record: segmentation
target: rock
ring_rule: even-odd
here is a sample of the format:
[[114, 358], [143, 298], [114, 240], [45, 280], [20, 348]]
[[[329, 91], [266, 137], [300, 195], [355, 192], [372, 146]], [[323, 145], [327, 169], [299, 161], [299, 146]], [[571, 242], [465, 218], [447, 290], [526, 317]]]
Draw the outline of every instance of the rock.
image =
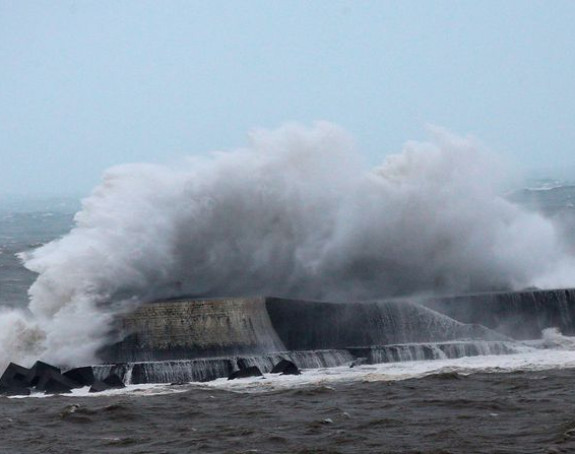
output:
[[39, 391], [43, 391], [47, 394], [51, 394], [70, 393], [72, 388], [78, 387], [77, 383], [73, 381], [52, 369], [44, 369], [42, 374], [37, 383], [36, 388]]
[[64, 376], [78, 384], [77, 387], [90, 386], [94, 383], [95, 379], [92, 367], [80, 367], [82, 368], [77, 368], [66, 371], [63, 375]]
[[29, 369], [14, 363], [10, 363], [0, 378], [0, 386], [11, 387], [15, 386], [18, 387], [27, 387], [28, 385], [27, 377], [30, 371]]
[[271, 373], [280, 373], [283, 375], [299, 375], [302, 373], [297, 366], [292, 362], [288, 360], [283, 359], [273, 367]]
[[23, 396], [30, 395], [31, 392], [29, 388], [23, 386], [15, 385], [8, 385], [0, 384], [0, 395], [7, 396]]
[[30, 369], [27, 375], [26, 379], [29, 385], [33, 387], [37, 385], [40, 379], [46, 370], [51, 370], [59, 374], [61, 373], [60, 369], [52, 365], [45, 363], [41, 361], [37, 361]]
[[228, 376], [228, 380], [231, 380], [239, 378], [254, 377], [263, 376], [262, 372], [260, 370], [257, 366], [253, 366], [251, 367], [245, 368], [234, 372]]

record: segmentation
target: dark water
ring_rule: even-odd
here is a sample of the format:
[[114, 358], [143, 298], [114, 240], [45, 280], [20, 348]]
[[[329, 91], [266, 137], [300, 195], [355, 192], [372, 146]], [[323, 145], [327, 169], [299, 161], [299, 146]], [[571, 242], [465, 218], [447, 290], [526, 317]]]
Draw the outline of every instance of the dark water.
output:
[[555, 370], [542, 372], [470, 375], [444, 374], [396, 382], [361, 382], [302, 388], [254, 394], [181, 386], [186, 392], [144, 397], [127, 394], [113, 397], [62, 397], [14, 399], [0, 398], [0, 453], [186, 453], [191, 452], [214, 453], [575, 453], [575, 394], [573, 390], [575, 370]]
[[73, 216], [79, 205], [78, 201], [66, 199], [60, 199], [34, 200], [21, 201], [16, 207], [0, 199], [0, 306], [21, 307], [25, 306], [28, 302], [27, 290], [37, 276], [24, 268], [17, 254], [32, 249], [57, 238], [69, 231], [73, 224]]

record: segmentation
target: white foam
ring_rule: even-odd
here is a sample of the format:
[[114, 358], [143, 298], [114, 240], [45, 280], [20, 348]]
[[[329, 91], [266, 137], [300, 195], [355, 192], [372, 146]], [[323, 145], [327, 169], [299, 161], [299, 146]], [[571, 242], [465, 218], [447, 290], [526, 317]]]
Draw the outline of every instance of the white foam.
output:
[[93, 398], [111, 396], [131, 395], [144, 397], [157, 395], [177, 393], [185, 391], [188, 389], [181, 386], [173, 386], [166, 384], [143, 384], [139, 385], [128, 385], [124, 388], [116, 389], [111, 389], [95, 393], [89, 393], [90, 386], [87, 387], [72, 389], [70, 393], [62, 394], [45, 394], [42, 392], [33, 392], [28, 396], [9, 396], [9, 398], [17, 399], [28, 398], [48, 398], [56, 396], [62, 396], [80, 398]]
[[558, 328], [553, 327], [542, 330], [542, 345], [546, 348], [557, 348], [565, 350], [575, 350], [575, 337], [566, 336], [562, 335]]
[[239, 392], [264, 392], [287, 388], [327, 386], [343, 383], [383, 381], [394, 381], [421, 378], [433, 374], [453, 372], [463, 375], [478, 373], [507, 373], [517, 371], [538, 371], [554, 369], [575, 368], [575, 352], [560, 350], [541, 350], [537, 349], [527, 353], [508, 355], [480, 356], [452, 359], [364, 365], [351, 368], [347, 366], [326, 369], [308, 370], [303, 371], [302, 375], [296, 376], [267, 375], [266, 379], [256, 378], [246, 378], [229, 381], [225, 379], [220, 379], [196, 386], [222, 389]]
[[[127, 395], [143, 397], [185, 392], [193, 388], [208, 389], [216, 389], [244, 393], [256, 393], [308, 387], [333, 386], [343, 383], [397, 381], [422, 378], [431, 375], [445, 373], [456, 373], [462, 375], [469, 375], [477, 373], [509, 373], [519, 371], [531, 372], [558, 369], [575, 369], [575, 350], [566, 350], [557, 345], [549, 348], [543, 340], [526, 344], [522, 353], [506, 355], [493, 355], [421, 361], [412, 361], [367, 365], [359, 365], [352, 368], [348, 365], [321, 369], [303, 369], [301, 375], [289, 375], [267, 374], [263, 377], [252, 377], [230, 380], [223, 378], [203, 383], [196, 382], [176, 385], [164, 384], [151, 384], [129, 385], [121, 389], [112, 389], [97, 393], [89, 393], [89, 387], [74, 389], [64, 396], [80, 398], [87, 397], [91, 398]], [[34, 392], [29, 396], [11, 396], [11, 398], [47, 398], [53, 396]], [[575, 342], [574, 337], [558, 335]]]

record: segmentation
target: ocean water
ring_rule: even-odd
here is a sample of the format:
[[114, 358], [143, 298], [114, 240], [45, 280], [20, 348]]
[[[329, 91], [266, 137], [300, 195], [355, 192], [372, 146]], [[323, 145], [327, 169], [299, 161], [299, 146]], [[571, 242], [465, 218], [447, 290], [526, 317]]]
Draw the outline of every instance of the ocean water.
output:
[[78, 200], [65, 198], [19, 198], [4, 200], [0, 199], [0, 306], [19, 307], [25, 307], [28, 303], [28, 290], [37, 275], [25, 268], [18, 254], [31, 250], [60, 237], [69, 232], [73, 225], [73, 218], [80, 205]]
[[[572, 391], [574, 352], [563, 352], [564, 357], [551, 360], [548, 356], [465, 359], [434, 364], [415, 362], [409, 365], [363, 366], [357, 370], [344, 367], [327, 370], [306, 371], [299, 377], [267, 377], [263, 379], [242, 379], [234, 383], [224, 380], [203, 384], [129, 386], [126, 390], [111, 391], [95, 396], [82, 389], [69, 396], [0, 399], [1, 453], [39, 453], [52, 452], [85, 453], [117, 452], [128, 453], [398, 453], [452, 454], [487, 453], [569, 453], [575, 451], [575, 395]], [[565, 367], [561, 366], [553, 361], [565, 361]], [[545, 364], [534, 366], [546, 357]]]

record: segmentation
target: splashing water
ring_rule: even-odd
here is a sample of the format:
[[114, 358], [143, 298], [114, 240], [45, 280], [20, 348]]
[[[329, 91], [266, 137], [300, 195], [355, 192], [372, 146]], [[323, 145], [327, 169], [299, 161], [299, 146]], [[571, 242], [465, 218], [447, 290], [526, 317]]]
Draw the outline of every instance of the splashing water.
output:
[[[347, 133], [328, 123], [318, 123], [312, 129], [290, 124], [273, 131], [255, 131], [249, 148], [188, 160], [187, 165], [177, 168], [148, 164], [126, 165], [110, 169], [76, 216], [76, 227], [66, 236], [24, 256], [26, 267], [40, 274], [30, 290], [30, 317], [0, 313], [2, 352], [0, 362], [23, 360], [41, 354], [46, 360], [70, 365], [95, 362], [94, 353], [104, 340], [113, 315], [152, 299], [182, 295], [204, 296], [233, 296], [266, 295], [340, 301], [398, 296], [422, 292], [456, 292], [520, 288], [535, 284], [540, 287], [566, 286], [575, 284], [574, 258], [564, 253], [563, 240], [552, 222], [534, 213], [529, 213], [499, 197], [502, 179], [494, 160], [472, 140], [459, 138], [439, 129], [432, 129], [430, 143], [409, 142], [400, 154], [388, 157], [381, 167], [366, 172]], [[7, 317], [18, 317], [18, 324], [7, 323]]]
[[559, 348], [565, 350], [575, 350], [575, 337], [567, 336], [563, 335], [558, 328], [554, 327], [542, 330], [543, 347], [548, 348]]

